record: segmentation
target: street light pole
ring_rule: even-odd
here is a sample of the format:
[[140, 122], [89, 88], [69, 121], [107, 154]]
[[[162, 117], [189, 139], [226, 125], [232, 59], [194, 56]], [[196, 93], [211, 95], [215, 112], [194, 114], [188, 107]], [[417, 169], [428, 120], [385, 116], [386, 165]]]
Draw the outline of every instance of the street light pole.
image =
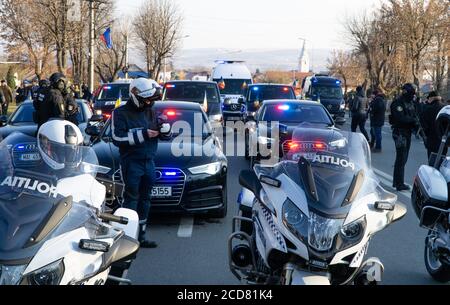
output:
[[94, 7], [94, 0], [89, 0], [90, 23], [89, 30], [89, 84], [89, 89], [92, 93], [94, 90], [94, 51], [95, 28]]

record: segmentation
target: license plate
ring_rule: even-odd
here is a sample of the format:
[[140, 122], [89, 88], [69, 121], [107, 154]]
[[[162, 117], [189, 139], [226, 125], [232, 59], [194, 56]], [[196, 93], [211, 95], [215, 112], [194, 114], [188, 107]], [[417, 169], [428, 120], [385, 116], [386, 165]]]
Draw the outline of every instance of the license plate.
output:
[[160, 198], [171, 197], [172, 195], [172, 187], [153, 187], [152, 192], [152, 197], [156, 198]]
[[37, 161], [41, 160], [40, 154], [38, 153], [31, 153], [29, 154], [24, 154], [20, 155], [20, 160], [23, 161]]
[[228, 121], [239, 121], [242, 119], [239, 117], [229, 117], [225, 119]]

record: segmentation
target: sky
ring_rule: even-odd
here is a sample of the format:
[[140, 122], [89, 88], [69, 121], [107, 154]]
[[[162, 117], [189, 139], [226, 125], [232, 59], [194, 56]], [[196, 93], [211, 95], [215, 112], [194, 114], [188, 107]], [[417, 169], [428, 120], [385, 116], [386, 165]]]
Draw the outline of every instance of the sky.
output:
[[[302, 42], [299, 38], [307, 39], [308, 48], [319, 49], [349, 49], [344, 37], [342, 23], [348, 17], [366, 10], [370, 10], [381, 0], [170, 0], [177, 3], [184, 16], [184, 36], [189, 35], [183, 42], [183, 48], [187, 49], [206, 48], [214, 48], [230, 52], [251, 49], [296, 49], [301, 47]], [[116, 17], [131, 16], [145, 0], [116, 0]]]

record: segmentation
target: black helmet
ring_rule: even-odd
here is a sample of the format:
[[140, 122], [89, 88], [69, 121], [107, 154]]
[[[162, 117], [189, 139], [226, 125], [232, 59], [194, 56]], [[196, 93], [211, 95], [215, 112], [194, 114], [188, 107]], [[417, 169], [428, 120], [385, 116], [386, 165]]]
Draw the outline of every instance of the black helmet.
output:
[[64, 74], [60, 73], [57, 72], [57, 73], [52, 74], [49, 80], [50, 80], [51, 85], [54, 86], [60, 81], [64, 81], [64, 83], [68, 83], [67, 82], [66, 78]]
[[39, 86], [43, 88], [46, 88], [51, 86], [51, 85], [50, 81], [46, 79], [43, 79], [39, 81]]
[[402, 90], [405, 91], [408, 96], [414, 96], [416, 93], [416, 89], [414, 85], [410, 83], [405, 83], [407, 84], [403, 85]]

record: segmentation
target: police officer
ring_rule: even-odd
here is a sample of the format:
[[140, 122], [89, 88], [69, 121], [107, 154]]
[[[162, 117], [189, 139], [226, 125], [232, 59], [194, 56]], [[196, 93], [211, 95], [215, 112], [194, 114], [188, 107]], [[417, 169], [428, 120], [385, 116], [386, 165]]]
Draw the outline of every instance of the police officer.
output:
[[124, 207], [137, 211], [139, 215], [140, 223], [140, 227], [139, 242], [143, 248], [154, 248], [158, 246], [155, 242], [149, 241], [145, 237], [147, 221], [150, 209], [151, 191], [154, 183], [156, 179], [155, 174], [155, 165], [153, 160], [157, 151], [159, 132], [158, 120], [154, 111], [152, 108], [156, 100], [161, 99], [161, 88], [155, 81], [142, 78], [131, 81], [130, 88], [130, 98], [125, 106], [115, 109], [112, 114], [112, 136], [114, 144], [119, 147], [120, 152], [122, 177], [125, 184], [124, 203]]
[[65, 119], [65, 103], [63, 93], [66, 89], [67, 81], [65, 77], [62, 73], [54, 73], [50, 78], [50, 88], [48, 92], [45, 96], [43, 103], [39, 105], [39, 110], [37, 116], [39, 118], [38, 129], [43, 124], [53, 118]]
[[393, 130], [393, 137], [396, 148], [396, 159], [394, 168], [393, 187], [397, 189], [397, 191], [403, 191], [411, 189], [404, 182], [404, 173], [409, 154], [411, 143], [411, 138], [413, 131], [418, 129], [419, 125], [418, 117], [414, 106], [414, 102], [416, 91], [415, 86], [409, 83], [402, 86], [402, 95], [392, 103], [390, 108], [391, 110], [390, 122]]
[[63, 92], [62, 91], [65, 104], [65, 110], [66, 108], [65, 116], [66, 120], [78, 126], [79, 124], [77, 114], [78, 116], [79, 109], [78, 105], [75, 99], [75, 97], [73, 91], [71, 87], [66, 87], [66, 88]]
[[39, 126], [43, 124], [42, 119], [40, 119], [40, 108], [43, 104], [46, 96], [48, 93], [50, 89], [50, 81], [46, 79], [42, 79], [39, 83], [39, 87], [33, 99], [33, 105], [35, 110], [35, 114], [34, 119], [35, 123], [39, 125]]

